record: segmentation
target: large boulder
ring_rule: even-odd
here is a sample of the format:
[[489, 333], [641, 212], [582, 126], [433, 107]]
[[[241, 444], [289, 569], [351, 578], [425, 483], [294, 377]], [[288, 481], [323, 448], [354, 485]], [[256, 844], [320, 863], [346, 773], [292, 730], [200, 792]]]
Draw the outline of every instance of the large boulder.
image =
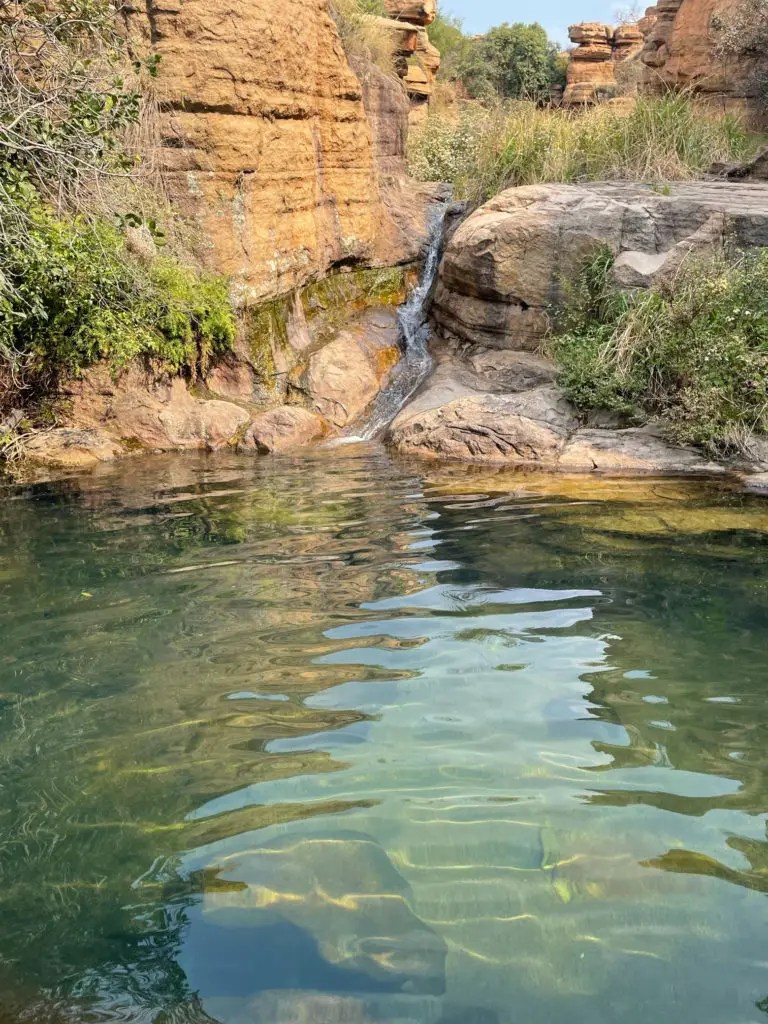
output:
[[508, 189], [478, 209], [462, 223], [449, 240], [440, 270], [432, 316], [443, 331], [463, 341], [492, 348], [536, 350], [547, 333], [550, 313], [564, 302], [568, 287], [600, 245], [608, 245], [617, 257], [617, 266], [643, 279], [625, 282], [647, 284], [674, 271], [687, 251], [728, 238], [745, 247], [768, 245], [768, 185], [713, 182], [675, 183], [662, 193], [648, 186], [619, 183], [574, 185], [556, 184]]
[[241, 448], [255, 447], [261, 454], [269, 454], [295, 450], [321, 438], [328, 431], [328, 422], [321, 416], [299, 406], [282, 406], [256, 414], [241, 443]]
[[532, 463], [555, 464], [576, 422], [574, 411], [556, 388], [539, 388], [518, 394], [464, 393], [446, 402], [444, 393], [427, 391], [416, 403], [402, 411], [391, 426], [391, 441], [401, 452], [483, 462]]

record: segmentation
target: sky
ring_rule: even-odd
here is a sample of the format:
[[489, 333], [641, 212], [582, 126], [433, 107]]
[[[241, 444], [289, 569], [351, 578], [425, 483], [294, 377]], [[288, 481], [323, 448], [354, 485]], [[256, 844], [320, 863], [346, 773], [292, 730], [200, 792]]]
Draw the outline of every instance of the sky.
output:
[[518, 21], [526, 23], [537, 21], [546, 29], [550, 38], [564, 46], [568, 45], [567, 28], [569, 24], [584, 21], [597, 21], [612, 22], [617, 9], [631, 6], [621, 0], [537, 0], [536, 4], [524, 0], [441, 0], [439, 6], [443, 12], [452, 14], [462, 19], [465, 31], [471, 34], [480, 33], [505, 21], [511, 23]]

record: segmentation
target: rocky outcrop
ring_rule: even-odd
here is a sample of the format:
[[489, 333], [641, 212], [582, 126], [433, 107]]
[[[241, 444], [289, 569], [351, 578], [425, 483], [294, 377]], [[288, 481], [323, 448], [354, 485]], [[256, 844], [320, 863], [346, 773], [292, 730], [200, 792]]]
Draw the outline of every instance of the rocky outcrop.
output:
[[[624, 288], [642, 288], [670, 279], [691, 250], [722, 245], [726, 239], [744, 247], [768, 246], [768, 185], [703, 182], [672, 185], [663, 195], [648, 187], [628, 184], [554, 185], [509, 189], [471, 214], [450, 236], [441, 267], [432, 313], [440, 333], [434, 344], [436, 369], [426, 388], [400, 412], [390, 427], [390, 441], [401, 453], [426, 457], [583, 472], [678, 474], [705, 474], [725, 471], [697, 449], [669, 444], [656, 424], [624, 429], [615, 414], [581, 412], [567, 402], [557, 384], [557, 368], [539, 353], [550, 319], [598, 245], [613, 250], [615, 283]], [[742, 463], [728, 466], [734, 472], [762, 470], [768, 465], [768, 443], [755, 437], [756, 450]]]
[[617, 65], [637, 57], [643, 45], [643, 35], [638, 26], [629, 23], [615, 28], [599, 23], [580, 23], [569, 27], [569, 38], [576, 46], [570, 51], [567, 72], [567, 82], [562, 101], [564, 106], [580, 106], [616, 96], [620, 90], [617, 75]]
[[461, 224], [448, 243], [440, 271], [433, 310], [435, 321], [453, 338], [490, 348], [536, 350], [547, 332], [550, 313], [564, 298], [565, 282], [575, 280], [587, 259], [601, 243], [609, 246], [617, 257], [615, 273], [625, 275], [620, 283], [631, 286], [647, 285], [657, 278], [672, 273], [687, 251], [722, 241], [726, 236], [745, 246], [768, 245], [768, 185], [717, 182], [671, 184], [667, 194], [659, 194], [650, 187], [627, 184], [563, 185], [533, 186], [506, 190], [477, 210]]
[[[348, 302], [340, 314], [346, 325], [339, 328], [330, 282], [324, 282], [294, 298], [291, 310], [273, 309], [268, 323], [260, 310], [259, 335], [250, 345], [241, 337], [237, 350], [196, 384], [133, 364], [116, 375], [101, 363], [68, 384], [60, 414], [65, 426], [33, 435], [24, 444], [24, 454], [29, 462], [53, 468], [83, 469], [131, 452], [235, 448], [266, 453], [287, 451], [340, 432], [360, 422], [401, 358], [395, 305], [377, 305], [352, 315], [355, 283], [335, 284], [336, 289], [347, 287]], [[392, 291], [393, 302], [403, 298], [404, 291]]]
[[727, 16], [740, 0], [661, 0], [646, 12], [645, 42], [640, 57], [644, 66], [643, 87], [646, 92], [661, 93], [670, 88], [692, 89], [721, 112], [746, 112], [758, 119], [765, 119], [765, 107], [757, 102], [752, 81], [752, 67], [749, 59], [730, 62], [729, 67], [717, 61], [714, 54], [715, 31], [714, 24], [718, 16]]
[[124, 446], [107, 432], [99, 429], [83, 429], [58, 428], [33, 435], [25, 441], [23, 447], [24, 457], [29, 461], [47, 469], [62, 470], [89, 470], [103, 462], [110, 462], [124, 453]]
[[426, 26], [432, 23], [435, 19], [437, 12], [436, 0], [384, 0], [384, 8], [389, 18], [410, 23], [415, 25]]
[[[403, 231], [380, 188], [380, 155], [388, 176], [404, 148], [397, 134], [405, 129], [405, 114], [379, 80], [369, 92], [371, 118], [367, 115], [363, 86], [347, 61], [326, 0], [287, 0], [280, 4], [245, 3], [234, 8], [225, 0], [149, 0], [144, 4], [124, 7], [127, 30], [137, 53], [152, 50], [161, 60], [157, 82], [159, 108], [157, 163], [172, 203], [200, 226], [200, 253], [209, 264], [231, 276], [243, 301], [250, 304], [282, 293], [328, 273], [339, 264], [393, 264], [415, 259], [424, 237], [424, 224], [412, 219]], [[385, 110], [402, 119], [396, 128], [382, 114]]]
[[[672, 446], [653, 428], [605, 429], [583, 426], [583, 419], [553, 383], [556, 367], [542, 357], [511, 351], [502, 353], [475, 349], [444, 354], [427, 389], [400, 412], [390, 428], [390, 443], [404, 455], [560, 470], [571, 472], [646, 473], [676, 475], [722, 473], [723, 469], [692, 448]], [[498, 355], [506, 357], [503, 364], [506, 373], [498, 374]], [[530, 359], [537, 360], [532, 377]]]
[[410, 103], [410, 125], [419, 124], [427, 115], [427, 109], [441, 61], [440, 52], [429, 40], [426, 27], [434, 21], [437, 12], [435, 0], [385, 0], [386, 18], [377, 18], [378, 24], [392, 36], [397, 71], [403, 81]]

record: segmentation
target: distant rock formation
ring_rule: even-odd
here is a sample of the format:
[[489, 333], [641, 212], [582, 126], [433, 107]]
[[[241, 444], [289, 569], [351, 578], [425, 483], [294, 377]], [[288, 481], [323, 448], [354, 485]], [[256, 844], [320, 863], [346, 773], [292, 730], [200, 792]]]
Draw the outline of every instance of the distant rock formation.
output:
[[714, 58], [715, 22], [717, 15], [727, 15], [739, 0], [659, 0], [655, 7], [649, 8], [645, 15], [649, 23], [644, 29], [645, 41], [640, 57], [644, 66], [643, 91], [660, 93], [669, 88], [690, 88], [723, 112], [744, 112], [755, 115], [760, 113], [750, 82], [752, 68], [748, 59], [727, 68]]
[[428, 104], [434, 89], [434, 83], [440, 64], [440, 52], [429, 40], [426, 27], [434, 21], [437, 13], [436, 0], [385, 0], [384, 5], [387, 17], [378, 19], [379, 23], [393, 34], [395, 41], [395, 53], [398, 73], [403, 80], [411, 105], [410, 124], [418, 123], [426, 117]]
[[562, 103], [566, 106], [579, 106], [595, 103], [618, 94], [620, 90], [616, 72], [619, 64], [637, 57], [643, 47], [643, 33], [637, 25], [631, 24], [622, 25], [616, 28], [599, 23], [587, 22], [569, 26], [569, 38], [576, 46], [570, 51], [567, 72], [567, 83]]

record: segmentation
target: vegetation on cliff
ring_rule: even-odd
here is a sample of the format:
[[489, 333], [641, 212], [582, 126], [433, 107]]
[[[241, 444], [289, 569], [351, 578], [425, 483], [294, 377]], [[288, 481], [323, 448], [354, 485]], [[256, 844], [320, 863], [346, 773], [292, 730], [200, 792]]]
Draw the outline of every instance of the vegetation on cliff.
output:
[[749, 85], [764, 104], [768, 104], [768, 0], [739, 0], [732, 8], [713, 14], [714, 49], [715, 57], [725, 66], [726, 75], [731, 67], [739, 68], [745, 64], [751, 68]]
[[[234, 317], [229, 305], [226, 282], [202, 272], [182, 256], [171, 216], [147, 185], [140, 158], [157, 61], [132, 61], [115, 24], [115, 7], [107, 0], [56, 0], [55, 4], [25, 0], [0, 7], [0, 412], [48, 389], [62, 373], [72, 373], [102, 357], [119, 367], [138, 354], [158, 359], [175, 372], [187, 366], [194, 374], [212, 353], [230, 345], [234, 337]], [[158, 210], [168, 216], [165, 232], [157, 223]], [[166, 256], [156, 257], [157, 248], [165, 246]]]
[[347, 57], [354, 66], [371, 63], [395, 77], [395, 38], [390, 30], [378, 20], [387, 16], [383, 0], [333, 0], [331, 10]]
[[687, 97], [670, 93], [663, 97], [640, 98], [629, 114], [617, 112], [609, 106], [598, 106], [578, 115], [562, 109], [542, 109], [530, 102], [519, 102], [486, 108], [473, 103], [432, 115], [421, 131], [413, 135], [410, 146], [410, 172], [420, 180], [451, 180], [459, 197], [481, 202], [507, 187], [540, 183], [616, 179], [664, 182], [699, 177], [719, 161], [740, 161], [755, 152], [755, 141], [736, 118], [729, 116], [714, 118]]
[[689, 257], [676, 276], [661, 287], [629, 294], [616, 291], [611, 284], [612, 252], [605, 248], [598, 252], [571, 293], [571, 303], [550, 346], [562, 369], [561, 381], [569, 398], [580, 408], [614, 410], [636, 421], [659, 415], [667, 424], [669, 433], [676, 440], [702, 444], [716, 452], [748, 448], [751, 435], [768, 433], [768, 248], [750, 252]]

